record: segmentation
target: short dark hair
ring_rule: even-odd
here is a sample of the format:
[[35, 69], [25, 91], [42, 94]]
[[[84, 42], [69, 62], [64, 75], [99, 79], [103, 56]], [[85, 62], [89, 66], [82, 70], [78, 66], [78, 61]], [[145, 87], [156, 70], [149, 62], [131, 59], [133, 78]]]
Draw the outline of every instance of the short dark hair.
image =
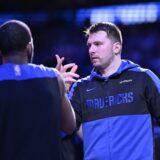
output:
[[10, 53], [12, 52], [16, 52], [23, 51], [26, 47], [29, 42], [31, 42], [32, 38], [32, 36], [31, 32], [29, 28], [26, 24], [21, 21], [17, 20], [11, 20], [4, 23], [0, 26], [0, 49], [2, 53], [3, 56], [6, 56], [14, 53]]
[[100, 22], [102, 23], [97, 23], [92, 25], [84, 31], [86, 35], [86, 37], [90, 36], [88, 35], [99, 31], [105, 31], [107, 34], [107, 36], [115, 41], [121, 42], [119, 43], [122, 44], [122, 35], [120, 29], [115, 24], [108, 22]]

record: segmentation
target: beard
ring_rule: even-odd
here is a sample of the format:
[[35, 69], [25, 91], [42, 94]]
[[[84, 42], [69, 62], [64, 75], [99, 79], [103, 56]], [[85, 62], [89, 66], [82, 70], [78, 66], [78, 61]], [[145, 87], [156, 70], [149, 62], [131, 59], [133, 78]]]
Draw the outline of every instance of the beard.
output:
[[103, 61], [105, 60], [98, 58], [100, 59], [92, 60], [91, 61], [92, 64], [95, 68], [100, 69], [104, 69], [109, 67], [112, 63], [114, 59], [114, 56], [110, 57], [109, 56], [108, 60]]

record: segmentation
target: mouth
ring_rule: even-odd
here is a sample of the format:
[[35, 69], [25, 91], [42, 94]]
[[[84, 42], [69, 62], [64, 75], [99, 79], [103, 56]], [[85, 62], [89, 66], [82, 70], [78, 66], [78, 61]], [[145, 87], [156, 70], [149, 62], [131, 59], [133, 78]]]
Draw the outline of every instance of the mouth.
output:
[[91, 60], [99, 60], [99, 57], [90, 57]]
[[99, 60], [99, 58], [97, 57], [91, 57], [91, 62], [94, 63], [98, 62]]

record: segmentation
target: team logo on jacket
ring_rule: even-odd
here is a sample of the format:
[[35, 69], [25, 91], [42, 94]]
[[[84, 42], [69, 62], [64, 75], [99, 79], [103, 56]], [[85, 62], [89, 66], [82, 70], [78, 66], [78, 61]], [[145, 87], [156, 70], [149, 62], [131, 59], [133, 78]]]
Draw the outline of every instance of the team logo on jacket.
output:
[[16, 76], [20, 76], [21, 74], [21, 70], [19, 65], [15, 65], [14, 67], [14, 71]]
[[96, 89], [95, 87], [91, 88], [86, 89], [86, 92], [88, 92], [92, 91]]
[[114, 95], [104, 97], [91, 99], [86, 100], [86, 103], [87, 109], [100, 109], [113, 106], [117, 105], [124, 104], [132, 103], [134, 99], [134, 95], [133, 92], [124, 92], [126, 93], [122, 93]]
[[132, 79], [127, 79], [129, 80], [124, 80], [120, 81], [120, 84], [132, 82]]

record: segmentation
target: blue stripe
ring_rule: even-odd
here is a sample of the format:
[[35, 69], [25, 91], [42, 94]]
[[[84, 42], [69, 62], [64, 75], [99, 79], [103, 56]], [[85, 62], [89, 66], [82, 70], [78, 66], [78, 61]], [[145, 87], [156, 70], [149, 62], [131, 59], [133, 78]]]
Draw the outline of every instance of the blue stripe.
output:
[[160, 137], [160, 127], [159, 126], [155, 126], [154, 129], [154, 136], [156, 137]]
[[160, 94], [160, 80], [151, 70], [142, 68], [141, 67], [137, 67], [137, 68], [130, 69], [130, 71], [144, 72], [151, 78], [157, 89]]
[[152, 71], [148, 70], [146, 71], [148, 72], [146, 72], [153, 81], [156, 86], [159, 93], [160, 93], [160, 80]]
[[75, 82], [71, 88], [68, 94], [68, 98], [71, 100], [72, 100], [73, 94], [75, 90], [76, 86], [77, 88], [77, 83], [79, 82]]
[[122, 116], [118, 116], [102, 119], [95, 121], [87, 122], [82, 124], [83, 132], [84, 144], [85, 160], [95, 159], [98, 160], [105, 160], [112, 159], [116, 160], [118, 156], [118, 160], [133, 160], [137, 159], [142, 160], [152, 160], [153, 158], [153, 140], [152, 127], [151, 118], [149, 114], [145, 114], [147, 115], [136, 115]]
[[57, 72], [52, 68], [44, 67], [43, 65], [27, 64], [20, 65], [14, 64], [4, 64], [0, 66], [0, 80], [22, 80], [38, 78], [48, 78], [48, 77], [52, 78], [57, 77]]

